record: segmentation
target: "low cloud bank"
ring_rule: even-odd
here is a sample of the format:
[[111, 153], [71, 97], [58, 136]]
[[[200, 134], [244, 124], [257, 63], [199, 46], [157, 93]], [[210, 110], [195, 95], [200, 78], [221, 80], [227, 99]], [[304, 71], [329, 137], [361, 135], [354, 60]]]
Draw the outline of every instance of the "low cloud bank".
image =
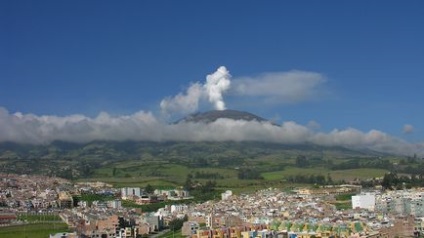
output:
[[424, 151], [424, 144], [411, 144], [403, 140], [391, 136], [383, 132], [375, 130], [364, 132], [351, 128], [340, 130], [334, 130], [328, 133], [318, 132], [308, 125], [304, 126], [292, 121], [284, 122], [279, 127], [268, 122], [246, 121], [241, 120], [221, 119], [209, 124], [201, 123], [183, 122], [176, 124], [170, 124], [162, 122], [151, 113], [142, 111], [130, 115], [112, 116], [106, 113], [101, 113], [96, 117], [91, 118], [83, 115], [73, 115], [61, 117], [55, 116], [39, 116], [32, 114], [10, 113], [4, 108], [0, 108], [0, 142], [12, 142], [38, 144], [46, 144], [56, 140], [82, 143], [97, 140], [103, 140], [120, 141], [124, 140], [153, 141], [262, 141], [286, 144], [296, 144], [309, 143], [326, 146], [342, 146], [350, 148], [364, 148], [386, 152], [410, 155]]

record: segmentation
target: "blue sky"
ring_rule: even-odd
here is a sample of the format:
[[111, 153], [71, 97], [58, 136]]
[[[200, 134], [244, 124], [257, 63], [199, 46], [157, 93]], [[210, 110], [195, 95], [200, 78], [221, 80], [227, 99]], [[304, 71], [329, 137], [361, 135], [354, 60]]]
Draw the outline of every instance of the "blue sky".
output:
[[[414, 143], [424, 142], [424, 114], [422, 110], [424, 81], [424, 2], [417, 1], [192, 1], [0, 1], [0, 106], [10, 115], [17, 113], [66, 117], [75, 113], [94, 118], [103, 111], [115, 116], [130, 115], [139, 111], [150, 112], [157, 118], [162, 114], [160, 104], [164, 99], [173, 100], [177, 94], [185, 95], [188, 88], [197, 82], [202, 86], [208, 75], [212, 74], [222, 65], [231, 73], [231, 87], [221, 93], [227, 108], [247, 111], [281, 122], [293, 121], [304, 126], [312, 120], [319, 124], [321, 131], [328, 132], [336, 128], [341, 130], [352, 127], [365, 133], [374, 129]], [[289, 72], [300, 73], [300, 82], [306, 74], [313, 74], [312, 85], [301, 85], [293, 91], [299, 98], [288, 97], [284, 92], [267, 94], [266, 90], [276, 86], [291, 90], [290, 80], [276, 83]], [[246, 84], [251, 81], [252, 93], [237, 92], [237, 86]], [[213, 109], [213, 105], [203, 99], [196, 110], [202, 111]], [[272, 78], [266, 88], [263, 84], [267, 75]], [[253, 92], [254, 87], [261, 88], [262, 92]]]

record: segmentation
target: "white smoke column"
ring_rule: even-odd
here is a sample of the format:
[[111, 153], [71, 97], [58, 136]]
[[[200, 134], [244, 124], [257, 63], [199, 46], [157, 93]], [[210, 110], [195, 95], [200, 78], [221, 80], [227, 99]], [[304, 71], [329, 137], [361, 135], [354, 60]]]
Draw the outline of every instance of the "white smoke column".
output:
[[213, 105], [215, 109], [220, 110], [225, 110], [225, 105], [222, 94], [230, 88], [230, 75], [228, 70], [224, 66], [220, 66], [213, 74], [207, 75], [205, 84], [198, 82], [194, 83], [184, 92], [179, 92], [176, 96], [164, 98], [160, 104], [161, 110], [165, 115], [175, 113], [179, 114], [183, 114], [192, 113], [198, 110], [199, 104], [200, 103], [207, 98]]
[[206, 84], [204, 86], [210, 102], [214, 104], [215, 109], [220, 110], [225, 110], [225, 101], [224, 103], [222, 94], [230, 88], [230, 79], [231, 75], [230, 75], [228, 70], [223, 66], [222, 66], [217, 69], [217, 71], [212, 74], [208, 75], [207, 76]]

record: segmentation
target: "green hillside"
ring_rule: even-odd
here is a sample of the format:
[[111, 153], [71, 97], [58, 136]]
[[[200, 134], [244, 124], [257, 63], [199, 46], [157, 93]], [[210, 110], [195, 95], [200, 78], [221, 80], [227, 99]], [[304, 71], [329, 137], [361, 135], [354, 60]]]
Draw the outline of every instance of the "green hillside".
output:
[[372, 151], [353, 150], [340, 147], [327, 147], [312, 145], [287, 145], [271, 143], [249, 142], [139, 142], [130, 141], [121, 142], [99, 141], [85, 144], [79, 144], [64, 142], [55, 142], [48, 145], [26, 145], [10, 143], [0, 143], [0, 173], [11, 173], [41, 174], [51, 176], [57, 176], [75, 180], [99, 180], [112, 183], [118, 186], [129, 185], [143, 186], [149, 184], [160, 186], [182, 186], [188, 176], [200, 183], [211, 180], [216, 181], [217, 186], [224, 188], [266, 186], [277, 185], [289, 181], [307, 181], [294, 175], [308, 176], [308, 182], [316, 179], [320, 183], [329, 179], [334, 183], [338, 181], [360, 179], [364, 180], [382, 176], [395, 168], [400, 172], [403, 170], [411, 172], [415, 170], [419, 171], [423, 164], [416, 158], [405, 158]]

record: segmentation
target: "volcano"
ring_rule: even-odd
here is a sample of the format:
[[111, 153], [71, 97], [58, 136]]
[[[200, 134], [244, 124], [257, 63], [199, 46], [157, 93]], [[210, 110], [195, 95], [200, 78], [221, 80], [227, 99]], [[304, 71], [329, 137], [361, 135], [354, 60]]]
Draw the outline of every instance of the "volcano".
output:
[[221, 118], [223, 118], [235, 120], [256, 121], [261, 122], [265, 122], [269, 121], [261, 117], [248, 112], [241, 111], [235, 110], [211, 110], [213, 111], [201, 112], [192, 114], [188, 116], [177, 121], [176, 123], [185, 122], [192, 122], [196, 123], [200, 122], [205, 123], [210, 123], [215, 121]]

